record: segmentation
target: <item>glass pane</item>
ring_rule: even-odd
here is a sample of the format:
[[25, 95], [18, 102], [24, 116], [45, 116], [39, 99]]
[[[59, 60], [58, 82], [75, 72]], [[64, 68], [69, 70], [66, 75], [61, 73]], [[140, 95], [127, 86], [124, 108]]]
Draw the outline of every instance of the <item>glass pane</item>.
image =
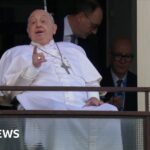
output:
[[0, 141], [1, 149], [6, 150], [14, 149], [15, 150], [75, 150], [133, 150], [143, 149], [143, 119], [123, 119], [107, 118], [109, 119], [101, 118], [22, 118], [0, 118]]

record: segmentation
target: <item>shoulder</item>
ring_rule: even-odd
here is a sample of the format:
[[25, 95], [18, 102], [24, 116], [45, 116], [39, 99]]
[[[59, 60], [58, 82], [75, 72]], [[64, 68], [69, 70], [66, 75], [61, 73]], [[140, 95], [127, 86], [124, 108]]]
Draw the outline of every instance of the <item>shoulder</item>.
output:
[[78, 53], [86, 55], [86, 54], [83, 48], [76, 44], [74, 44], [70, 42], [57, 42], [58, 45], [60, 49], [61, 49], [66, 52], [71, 53], [76, 53], [74, 52]]
[[134, 72], [128, 71], [128, 77], [131, 77], [136, 79], [137, 78], [136, 74], [132, 73]]
[[17, 55], [24, 55], [26, 53], [31, 52], [28, 50], [32, 47], [29, 45], [18, 45], [20, 46], [16, 46], [9, 49], [3, 54], [4, 56], [7, 55], [11, 55], [15, 57]]
[[22, 60], [20, 61], [27, 60], [31, 57], [32, 57], [32, 49], [33, 49], [31, 45], [19, 45], [21, 46], [16, 46], [9, 49], [5, 51], [5, 52], [2, 56], [0, 60], [0, 63], [7, 62], [13, 63], [14, 62], [17, 60]]
[[19, 45], [14, 47], [13, 47], [9, 49], [8, 50], [8, 51], [12, 51], [17, 53], [18, 52], [24, 52], [24, 50], [28, 49], [33, 46], [29, 45]]
[[127, 78], [128, 82], [132, 82], [137, 83], [137, 76], [133, 73], [130, 71], [128, 71]]

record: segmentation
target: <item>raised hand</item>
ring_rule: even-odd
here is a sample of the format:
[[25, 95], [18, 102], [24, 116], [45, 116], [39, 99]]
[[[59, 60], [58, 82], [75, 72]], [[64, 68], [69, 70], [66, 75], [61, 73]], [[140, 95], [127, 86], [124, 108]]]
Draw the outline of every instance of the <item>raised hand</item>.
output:
[[40, 67], [43, 62], [47, 62], [46, 61], [44, 54], [42, 52], [38, 53], [37, 50], [37, 46], [35, 46], [33, 50], [32, 58], [32, 62], [33, 66], [37, 68]]

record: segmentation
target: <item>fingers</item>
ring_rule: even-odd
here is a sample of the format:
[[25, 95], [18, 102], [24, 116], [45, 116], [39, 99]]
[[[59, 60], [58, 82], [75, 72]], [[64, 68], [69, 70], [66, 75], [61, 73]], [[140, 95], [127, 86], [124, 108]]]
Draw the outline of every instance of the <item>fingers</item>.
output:
[[33, 54], [37, 54], [37, 46], [34, 46], [33, 53]]
[[35, 46], [33, 50], [32, 59], [32, 64], [36, 67], [40, 67], [42, 63], [46, 61], [44, 54], [42, 52], [38, 53], [37, 50], [37, 46]]
[[94, 97], [91, 98], [87, 101], [85, 106], [98, 106], [102, 104], [103, 104], [103, 102]]
[[45, 59], [45, 57], [43, 53], [37, 53], [36, 55], [36, 59], [40, 61], [46, 60]]
[[122, 107], [122, 104], [123, 100], [119, 97], [112, 97], [109, 102], [111, 104], [117, 107], [119, 111]]

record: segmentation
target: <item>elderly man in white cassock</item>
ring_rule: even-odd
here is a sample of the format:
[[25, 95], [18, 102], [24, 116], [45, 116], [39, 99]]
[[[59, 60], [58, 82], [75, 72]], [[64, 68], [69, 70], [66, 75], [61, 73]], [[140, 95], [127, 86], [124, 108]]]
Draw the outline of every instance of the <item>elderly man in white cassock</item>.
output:
[[[38, 8], [32, 12], [28, 19], [27, 32], [32, 42], [28, 45], [16, 46], [6, 51], [0, 61], [0, 85], [19, 86], [80, 86], [84, 87], [89, 86], [93, 86], [98, 87], [102, 77], [88, 59], [83, 49], [75, 44], [64, 42], [56, 43], [53, 39], [53, 35], [56, 33], [57, 27], [51, 15], [47, 12]], [[110, 146], [114, 150], [122, 150], [122, 144], [119, 120], [115, 119], [110, 120], [100, 119], [99, 121], [91, 120], [94, 123], [90, 123], [88, 119], [84, 122], [77, 120], [67, 120], [63, 122], [62, 120], [53, 120], [53, 124], [55, 123], [55, 131], [51, 125], [51, 121], [46, 122], [47, 127], [39, 120], [27, 119], [26, 124], [27, 133], [25, 133], [25, 142], [32, 147], [38, 143], [42, 143], [43, 147], [53, 150], [67, 150], [65, 149], [74, 150], [86, 150], [90, 149], [90, 142], [94, 150], [104, 149], [109, 150]], [[95, 110], [99, 111], [104, 110], [118, 111], [116, 107], [109, 104], [104, 104], [99, 98], [99, 92], [80, 92], [62, 91], [58, 92], [50, 91], [39, 92], [33, 91], [12, 91], [6, 92], [1, 91], [3, 95], [10, 97], [12, 101], [18, 101], [17, 109], [34, 110]], [[49, 128], [54, 134], [49, 133], [48, 138], [44, 136], [48, 131], [34, 130], [37, 128]], [[38, 132], [41, 137], [36, 139], [34, 136], [36, 131]], [[70, 135], [65, 134], [65, 129], [70, 129]], [[65, 139], [63, 142], [57, 141], [61, 137]], [[54, 143], [50, 144], [50, 139], [53, 139]], [[77, 141], [82, 143], [79, 147]], [[77, 133], [77, 129], [82, 132]], [[80, 140], [76, 139], [80, 136]], [[71, 124], [67, 123], [71, 121]], [[95, 135], [90, 135], [91, 133]]]

